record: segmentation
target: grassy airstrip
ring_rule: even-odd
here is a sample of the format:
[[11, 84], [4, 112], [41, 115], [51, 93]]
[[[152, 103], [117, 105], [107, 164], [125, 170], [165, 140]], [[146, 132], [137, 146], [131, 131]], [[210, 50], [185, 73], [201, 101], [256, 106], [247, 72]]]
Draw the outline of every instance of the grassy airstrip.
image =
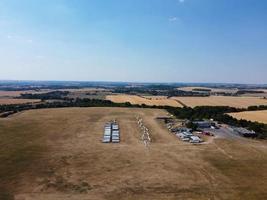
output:
[[[0, 119], [0, 199], [12, 199], [13, 194], [16, 199], [33, 200], [69, 200], [102, 199], [108, 200], [127, 199], [131, 200], [138, 199], [188, 199], [192, 200], [221, 199], [239, 199], [246, 200], [267, 199], [267, 146], [266, 141], [255, 141], [247, 139], [238, 140], [232, 139], [215, 139], [212, 143], [196, 146], [182, 142], [167, 131], [165, 126], [154, 118], [167, 114], [164, 110], [135, 108], [65, 108], [63, 109], [54, 109], [32, 110], [20, 113], [4, 119]], [[121, 131], [121, 144], [105, 144], [101, 143], [104, 125], [108, 121], [115, 119], [119, 122]], [[140, 138], [140, 133], [136, 121], [136, 115], [142, 117], [151, 134], [152, 141], [150, 147], [146, 148]]]

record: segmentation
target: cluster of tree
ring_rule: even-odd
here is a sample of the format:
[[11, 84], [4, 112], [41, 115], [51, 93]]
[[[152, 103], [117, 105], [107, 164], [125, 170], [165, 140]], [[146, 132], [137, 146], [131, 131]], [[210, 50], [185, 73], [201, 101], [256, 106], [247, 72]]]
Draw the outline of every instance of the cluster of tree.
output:
[[76, 107], [127, 107], [146, 108], [154, 108], [163, 109], [167, 107], [161, 106], [148, 106], [144, 104], [140, 105], [132, 105], [132, 104], [128, 102], [124, 103], [115, 103], [111, 101], [107, 100], [95, 99], [82, 98], [84, 99], [76, 98], [78, 99], [67, 99], [63, 101], [62, 100], [58, 101], [47, 102], [43, 102], [35, 104], [27, 104], [7, 105], [0, 105], [0, 117], [6, 117], [15, 113], [27, 110], [35, 109], [52, 108]]
[[193, 91], [204, 92], [211, 92], [212, 90], [211, 89], [199, 88], [194, 88]]
[[235, 93], [225, 92], [213, 92], [213, 95], [222, 96], [239, 96]]
[[247, 110], [248, 111], [252, 111], [263, 110], [267, 110], [267, 105], [262, 105], [258, 106], [249, 106]]
[[[219, 122], [227, 124], [232, 126], [243, 127], [256, 132], [259, 139], [260, 138], [267, 138], [267, 125], [262, 123], [248, 121], [246, 120], [239, 120], [232, 117], [226, 114], [226, 113], [237, 112], [247, 111], [247, 109], [242, 109], [225, 106], [212, 107], [210, 106], [200, 106], [202, 107], [198, 107], [192, 108], [186, 107], [180, 108], [168, 107], [167, 110], [169, 112], [178, 118], [191, 120], [191, 121], [195, 120], [212, 119], [213, 119]], [[192, 127], [190, 128], [194, 128], [194, 127], [191, 123]]]
[[260, 94], [264, 93], [264, 91], [254, 90], [240, 90], [236, 92], [236, 95], [251, 94]]
[[209, 93], [205, 93], [190, 91], [175, 90], [171, 90], [166, 93], [168, 94], [164, 94], [169, 97], [180, 96], [188, 96], [192, 97], [190, 96], [197, 97], [206, 97], [211, 95]]
[[158, 87], [153, 86], [149, 87], [148, 86], [146, 87], [140, 87], [128, 88], [126, 87], [116, 88], [112, 91], [115, 93], [119, 93], [136, 95], [140, 94], [147, 95], [145, 94], [156, 96], [165, 96], [169, 97], [178, 96], [195, 96], [202, 97], [209, 96], [209, 94], [207, 93], [202, 93], [198, 92], [188, 91], [177, 90], [177, 89], [170, 86]]
[[19, 98], [28, 99], [37, 99], [46, 100], [57, 99], [66, 100], [66, 96], [71, 92], [65, 91], [51, 91], [53, 92], [43, 93], [29, 93], [21, 94]]
[[257, 137], [261, 139], [266, 139], [267, 137], [267, 125], [262, 123], [249, 121], [247, 120], [239, 120], [230, 116], [226, 114], [222, 114], [224, 115], [219, 115], [215, 117], [215, 120], [219, 121], [219, 122], [227, 124], [232, 126], [243, 127], [248, 129], [251, 130], [255, 131], [257, 133]]
[[216, 117], [217, 115], [221, 115], [225, 113], [246, 111], [245, 110], [245, 109], [236, 108], [225, 106], [215, 106], [217, 107], [209, 106], [200, 106], [193, 108], [187, 107], [177, 108], [171, 107], [167, 108], [168, 112], [172, 113], [174, 115], [178, 118], [186, 119], [191, 120], [195, 120], [210, 119]]

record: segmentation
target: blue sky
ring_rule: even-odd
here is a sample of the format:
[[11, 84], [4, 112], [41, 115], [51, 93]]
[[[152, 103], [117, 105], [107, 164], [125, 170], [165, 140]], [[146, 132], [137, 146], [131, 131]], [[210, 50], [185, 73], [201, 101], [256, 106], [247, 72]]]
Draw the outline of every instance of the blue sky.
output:
[[153, 82], [217, 82], [240, 83], [267, 83], [267, 1], [262, 0], [126, 0], [0, 0], [0, 79], [41, 80], [70, 80], [93, 81], [130, 81]]

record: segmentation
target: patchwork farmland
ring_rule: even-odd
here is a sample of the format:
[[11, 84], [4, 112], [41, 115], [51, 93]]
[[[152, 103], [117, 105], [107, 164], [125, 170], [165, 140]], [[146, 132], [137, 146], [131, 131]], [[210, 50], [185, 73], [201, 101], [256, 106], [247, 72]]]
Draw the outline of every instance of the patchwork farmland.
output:
[[106, 96], [106, 99], [112, 101], [116, 103], [122, 103], [129, 102], [132, 104], [140, 104], [138, 105], [145, 104], [151, 106], [155, 105], [160, 106], [165, 106], [182, 107], [182, 105], [190, 107], [203, 106], [227, 106], [239, 108], [246, 108], [250, 106], [259, 105], [267, 105], [267, 99], [262, 98], [258, 97], [242, 97], [220, 96], [198, 97], [174, 97], [168, 98], [165, 96], [145, 96], [141, 97], [136, 95], [126, 95], [122, 94], [124, 95], [110, 95]]

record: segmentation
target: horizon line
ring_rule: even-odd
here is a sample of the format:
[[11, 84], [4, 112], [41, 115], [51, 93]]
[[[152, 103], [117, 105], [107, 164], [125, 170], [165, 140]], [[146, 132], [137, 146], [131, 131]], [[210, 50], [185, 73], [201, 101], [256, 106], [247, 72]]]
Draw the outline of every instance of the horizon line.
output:
[[155, 82], [143, 81], [106, 81], [100, 80], [96, 81], [84, 80], [43, 80], [19, 79], [0, 79], [0, 82], [59, 82], [80, 83], [115, 83], [134, 84], [176, 84], [195, 84], [220, 85], [252, 85], [263, 86], [267, 86], [267, 83], [244, 83], [226, 82], [172, 82], [161, 82], [153, 81]]

